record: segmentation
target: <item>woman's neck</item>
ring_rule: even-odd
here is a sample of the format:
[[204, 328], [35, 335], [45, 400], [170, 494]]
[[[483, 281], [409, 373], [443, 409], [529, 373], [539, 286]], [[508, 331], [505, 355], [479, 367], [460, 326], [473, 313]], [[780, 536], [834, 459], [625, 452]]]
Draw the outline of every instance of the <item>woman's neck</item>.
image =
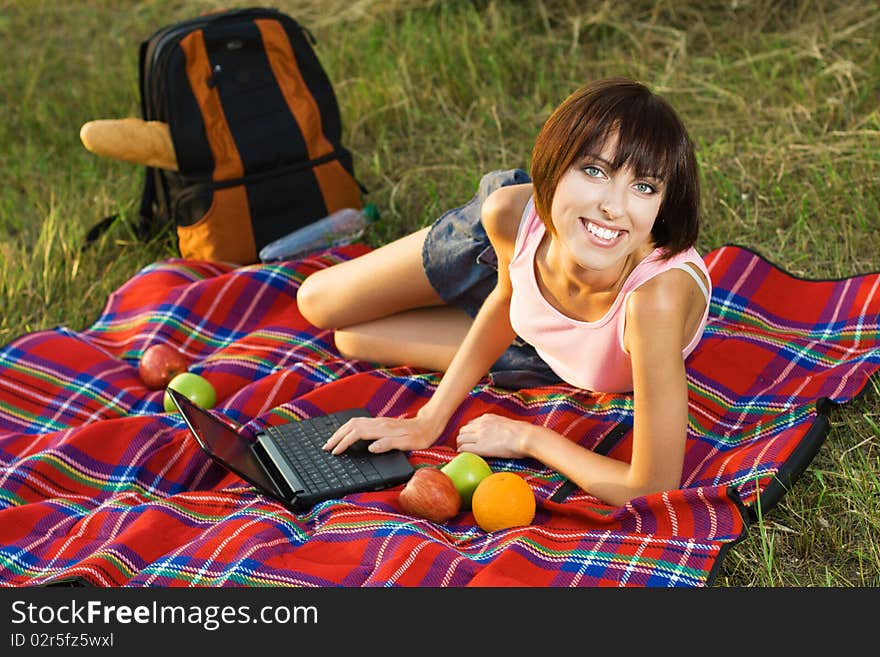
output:
[[560, 294], [564, 290], [567, 297], [601, 296], [614, 298], [621, 289], [632, 271], [653, 249], [653, 245], [648, 245], [634, 253], [630, 254], [607, 269], [593, 270], [585, 268], [579, 263], [551, 235], [547, 235], [544, 244], [540, 245], [537, 254], [544, 279]]

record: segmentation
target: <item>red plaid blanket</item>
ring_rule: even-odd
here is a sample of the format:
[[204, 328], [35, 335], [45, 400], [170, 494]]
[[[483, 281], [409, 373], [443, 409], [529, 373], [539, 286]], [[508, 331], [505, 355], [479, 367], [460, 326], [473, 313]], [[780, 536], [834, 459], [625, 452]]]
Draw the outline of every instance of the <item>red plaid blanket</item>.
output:
[[[74, 575], [95, 586], [608, 586], [706, 586], [729, 546], [744, 535], [758, 493], [765, 511], [807, 465], [827, 433], [824, 401], [845, 402], [857, 394], [880, 365], [878, 321], [880, 276], [866, 275], [831, 282], [794, 279], [746, 248], [722, 247], [705, 256], [715, 286], [706, 336], [688, 362], [691, 421], [682, 489], [639, 498], [620, 508], [606, 506], [535, 461], [490, 459], [493, 470], [513, 470], [523, 475], [535, 492], [539, 509], [532, 525], [486, 534], [466, 511], [442, 525], [406, 515], [397, 504], [398, 489], [347, 496], [296, 515], [212, 463], [202, 454], [177, 415], [163, 412], [161, 391], [148, 391], [138, 379], [137, 362], [145, 347], [160, 340], [178, 346], [218, 391], [217, 412], [252, 433], [264, 426], [360, 404], [379, 416], [409, 413], [425, 402], [439, 381], [437, 374], [405, 368], [377, 369], [368, 363], [345, 361], [334, 349], [331, 333], [315, 330], [296, 312], [297, 285], [313, 270], [360, 253], [367, 247], [351, 246], [298, 262], [233, 268], [211, 263], [171, 260], [149, 265], [111, 295], [101, 316], [84, 332], [59, 328], [24, 335], [0, 349], [0, 586], [38, 585]], [[414, 465], [451, 460], [459, 425], [486, 410], [544, 424], [582, 445], [622, 459], [629, 458], [632, 397], [590, 394], [563, 385], [507, 392], [485, 378], [473, 392], [435, 446], [409, 454]]]

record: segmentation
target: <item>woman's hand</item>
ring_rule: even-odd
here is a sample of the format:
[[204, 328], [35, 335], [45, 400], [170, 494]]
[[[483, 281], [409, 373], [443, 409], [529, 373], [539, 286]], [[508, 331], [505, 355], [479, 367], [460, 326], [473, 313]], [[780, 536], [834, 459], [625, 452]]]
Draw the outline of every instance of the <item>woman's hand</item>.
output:
[[461, 427], [457, 439], [457, 450], [471, 452], [482, 456], [506, 458], [518, 458], [530, 456], [525, 451], [526, 442], [528, 437], [536, 427], [530, 423], [512, 419], [494, 414], [489, 413], [477, 417]]
[[368, 447], [369, 451], [377, 453], [397, 449], [405, 451], [426, 448], [434, 443], [442, 431], [443, 427], [437, 428], [437, 423], [421, 416], [400, 418], [378, 417], [358, 417], [350, 419], [337, 430], [324, 444], [323, 449], [334, 454], [342, 453], [358, 440], [372, 441]]

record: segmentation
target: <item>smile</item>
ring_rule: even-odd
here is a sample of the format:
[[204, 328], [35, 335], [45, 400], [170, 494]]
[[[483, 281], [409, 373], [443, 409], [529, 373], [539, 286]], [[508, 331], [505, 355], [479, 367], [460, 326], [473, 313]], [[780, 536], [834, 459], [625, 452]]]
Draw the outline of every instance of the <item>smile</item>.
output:
[[618, 230], [614, 230], [599, 226], [588, 220], [585, 220], [586, 230], [603, 241], [612, 241], [620, 235], [622, 231]]

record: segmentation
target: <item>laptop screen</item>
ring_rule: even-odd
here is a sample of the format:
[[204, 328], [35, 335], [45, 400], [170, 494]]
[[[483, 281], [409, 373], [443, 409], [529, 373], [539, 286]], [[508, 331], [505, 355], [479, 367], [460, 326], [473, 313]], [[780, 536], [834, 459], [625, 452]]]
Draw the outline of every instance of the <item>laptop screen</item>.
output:
[[252, 445], [233, 429], [220, 420], [191, 402], [186, 397], [170, 389], [169, 393], [176, 404], [188, 426], [202, 448], [210, 456], [224, 465], [247, 481], [271, 495], [277, 495], [277, 488], [267, 476], [252, 450]]

